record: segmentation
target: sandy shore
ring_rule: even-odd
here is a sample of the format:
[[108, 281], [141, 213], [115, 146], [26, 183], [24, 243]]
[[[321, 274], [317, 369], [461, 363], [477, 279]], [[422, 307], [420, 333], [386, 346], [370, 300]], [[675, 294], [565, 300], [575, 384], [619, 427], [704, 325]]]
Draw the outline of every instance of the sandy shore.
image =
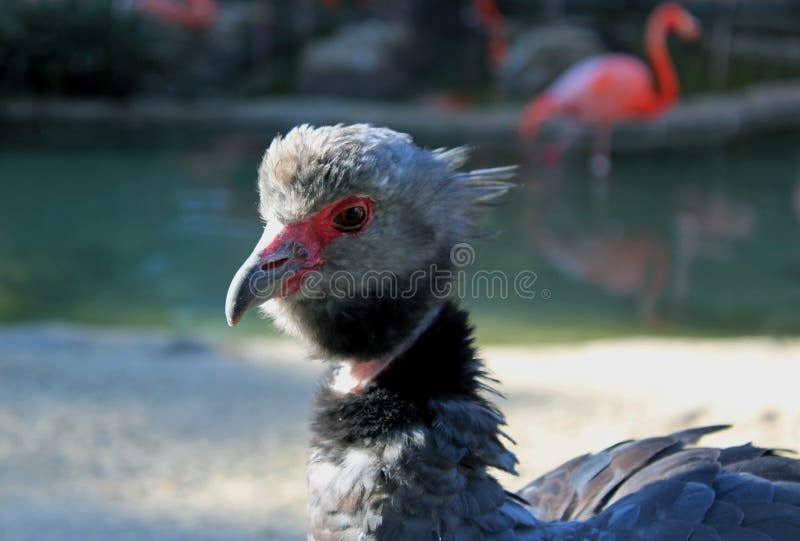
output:
[[[142, 331], [114, 331], [57, 325], [0, 328], [0, 530], [4, 541], [28, 539], [203, 540], [304, 539], [304, 471], [309, 403], [321, 367], [304, 359], [301, 351], [284, 341], [262, 340], [213, 344]], [[722, 445], [753, 440], [762, 445], [800, 448], [800, 400], [797, 389], [800, 342], [763, 339], [709, 340], [631, 339], [535, 348], [488, 348], [483, 352], [508, 398], [501, 405], [508, 415], [509, 432], [517, 441], [521, 478], [502, 477], [510, 489], [573, 456], [628, 438], [660, 433], [698, 424], [732, 422], [735, 428], [708, 439], [708, 443]]]

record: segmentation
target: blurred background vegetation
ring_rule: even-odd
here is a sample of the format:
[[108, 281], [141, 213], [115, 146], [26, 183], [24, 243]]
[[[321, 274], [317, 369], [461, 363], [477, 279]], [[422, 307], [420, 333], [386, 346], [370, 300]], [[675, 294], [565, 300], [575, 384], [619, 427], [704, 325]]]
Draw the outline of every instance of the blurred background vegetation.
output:
[[[201, 96], [253, 96], [297, 92], [409, 99], [432, 90], [454, 91], [484, 101], [503, 93], [525, 98], [508, 78], [518, 65], [492, 67], [482, 53], [490, 30], [471, 0], [342, 1], [284, 0], [268, 1], [220, 0], [215, 17], [200, 29], [150, 15], [140, 5], [144, 0], [6, 0], [0, 13], [0, 82], [5, 95], [68, 95], [125, 97], [135, 95], [194, 97]], [[758, 81], [800, 76], [800, 6], [793, 0], [693, 0], [682, 4], [707, 23], [703, 54], [684, 54], [691, 46], [675, 43], [678, 68], [687, 95], [712, 89], [734, 89]], [[642, 53], [642, 24], [656, 2], [649, 0], [618, 0], [607, 2], [584, 0], [498, 0], [496, 4], [504, 19], [504, 33], [511, 47], [508, 64], [525, 63], [534, 70], [559, 70], [582, 53], [606, 50]], [[359, 70], [364, 78], [354, 82], [340, 79]], [[323, 87], [317, 70], [329, 76]], [[372, 75], [389, 76], [388, 82]], [[548, 81], [545, 73], [538, 86]]]

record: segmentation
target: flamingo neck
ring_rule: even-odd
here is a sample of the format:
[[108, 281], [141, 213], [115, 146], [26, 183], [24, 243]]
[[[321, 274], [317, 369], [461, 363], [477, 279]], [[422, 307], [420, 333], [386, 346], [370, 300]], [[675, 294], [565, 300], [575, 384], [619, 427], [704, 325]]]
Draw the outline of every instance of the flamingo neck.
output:
[[676, 101], [679, 91], [679, 86], [673, 63], [671, 59], [666, 45], [667, 31], [667, 21], [657, 14], [648, 21], [645, 37], [645, 45], [655, 76], [657, 87], [653, 100], [649, 108], [652, 113], [660, 112], [669, 107]]

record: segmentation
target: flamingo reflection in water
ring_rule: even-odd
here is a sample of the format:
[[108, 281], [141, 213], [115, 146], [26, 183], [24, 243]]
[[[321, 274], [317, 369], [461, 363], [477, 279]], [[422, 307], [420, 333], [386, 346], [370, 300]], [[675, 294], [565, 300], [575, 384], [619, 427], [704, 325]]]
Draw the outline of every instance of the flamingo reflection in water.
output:
[[679, 195], [678, 209], [675, 215], [675, 228], [677, 240], [673, 293], [676, 301], [680, 304], [686, 299], [691, 288], [691, 268], [697, 260], [722, 260], [729, 257], [731, 242], [750, 239], [755, 233], [757, 218], [756, 210], [752, 205], [734, 200], [722, 193], [707, 193], [695, 187], [690, 187], [682, 191]]
[[794, 190], [793, 201], [794, 211], [797, 218], [798, 222], [800, 222], [800, 180], [798, 180]]
[[664, 242], [655, 236], [644, 234], [632, 234], [588, 233], [573, 239], [560, 236], [551, 230], [542, 229], [535, 236], [535, 242], [538, 249], [548, 262], [560, 272], [570, 278], [599, 288], [609, 294], [617, 296], [638, 296], [637, 311], [642, 320], [649, 325], [660, 325], [665, 321], [657, 315], [656, 304], [665, 289], [669, 258]]
[[523, 206], [523, 227], [531, 244], [553, 269], [567, 278], [598, 289], [612, 296], [635, 298], [637, 315], [646, 325], [661, 326], [667, 321], [658, 313], [657, 304], [664, 293], [670, 265], [670, 255], [664, 240], [656, 234], [644, 231], [633, 231], [627, 228], [612, 227], [604, 220], [591, 219], [589, 224], [583, 223], [585, 214], [576, 208], [573, 200], [565, 190], [568, 186], [561, 181], [560, 170], [546, 170], [528, 178], [524, 195], [530, 199]]

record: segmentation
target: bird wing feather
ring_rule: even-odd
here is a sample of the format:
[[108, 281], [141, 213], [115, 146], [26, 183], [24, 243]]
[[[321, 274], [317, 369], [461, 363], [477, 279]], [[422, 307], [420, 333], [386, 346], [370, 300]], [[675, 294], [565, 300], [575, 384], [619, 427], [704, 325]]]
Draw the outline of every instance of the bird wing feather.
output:
[[713, 426], [689, 430], [662, 437], [620, 443], [595, 454], [578, 457], [525, 486], [517, 494], [529, 502], [529, 507], [538, 520], [575, 522], [569, 538], [586, 540], [731, 541], [789, 541], [800, 539], [800, 463], [773, 450], [746, 445], [724, 449], [687, 447], [706, 434], [720, 430], [725, 426]]
[[680, 432], [671, 435], [618, 443], [598, 453], [583, 455], [572, 460], [526, 485], [517, 494], [529, 502], [535, 515], [542, 520], [581, 520], [593, 515], [637, 472], [666, 454], [671, 454], [698, 440], [706, 434], [724, 429], [725, 425], [698, 428]]

